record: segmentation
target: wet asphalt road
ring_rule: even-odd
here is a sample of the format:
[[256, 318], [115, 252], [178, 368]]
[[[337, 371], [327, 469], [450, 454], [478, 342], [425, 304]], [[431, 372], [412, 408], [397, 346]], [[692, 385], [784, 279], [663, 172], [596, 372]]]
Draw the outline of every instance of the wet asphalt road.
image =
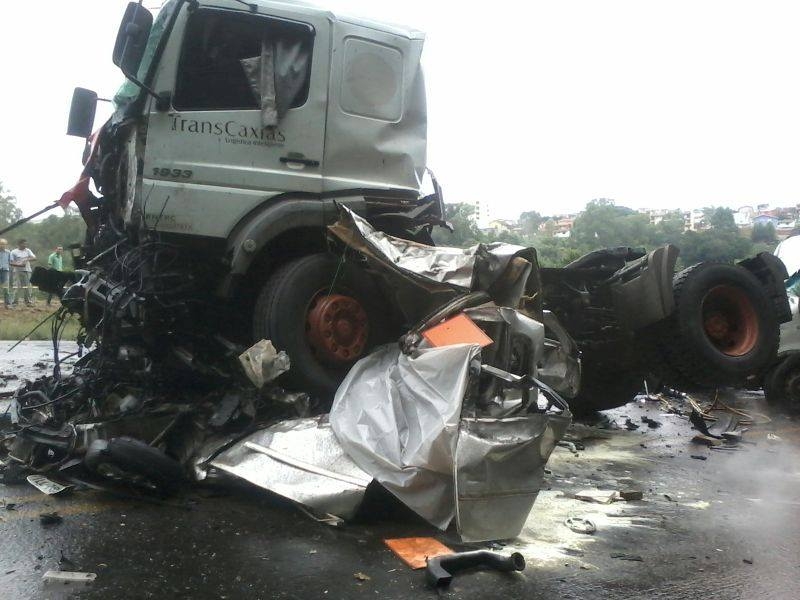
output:
[[[456, 576], [446, 598], [635, 598], [800, 599], [800, 422], [773, 415], [770, 424], [752, 427], [745, 437], [757, 443], [735, 452], [712, 451], [689, 442], [694, 434], [685, 418], [664, 413], [660, 404], [646, 401], [605, 413], [621, 426], [628, 415], [637, 424], [644, 414], [664, 424], [631, 432], [576, 425], [571, 432], [587, 447], [576, 455], [566, 448], [557, 448], [548, 466], [551, 472], [521, 536], [501, 549], [522, 551], [529, 567], [521, 574], [473, 573]], [[409, 598], [437, 597], [424, 583], [423, 573], [407, 568], [384, 547], [383, 538], [431, 535], [456, 548], [451, 535], [435, 531], [377, 492], [371, 500], [362, 519], [336, 528], [313, 521], [287, 502], [255, 489], [192, 490], [165, 507], [79, 489], [66, 497], [47, 497], [25, 483], [0, 487], [0, 598]], [[47, 353], [47, 345], [29, 344], [20, 351], [0, 357], [0, 373], [32, 376], [44, 371], [28, 368]], [[644, 493], [643, 501], [590, 504], [573, 499], [580, 489], [640, 488]], [[85, 589], [42, 584], [43, 572], [60, 568], [96, 572], [97, 582]], [[562, 524], [567, 516], [584, 516], [596, 522], [598, 532], [591, 536], [572, 532]], [[766, 411], [759, 393], [739, 393], [734, 399], [744, 410]], [[42, 526], [38, 514], [55, 510], [65, 518], [61, 524]], [[611, 558], [612, 552], [640, 556], [641, 562]], [[767, 432], [776, 432], [783, 440], [772, 445], [766, 439]]]

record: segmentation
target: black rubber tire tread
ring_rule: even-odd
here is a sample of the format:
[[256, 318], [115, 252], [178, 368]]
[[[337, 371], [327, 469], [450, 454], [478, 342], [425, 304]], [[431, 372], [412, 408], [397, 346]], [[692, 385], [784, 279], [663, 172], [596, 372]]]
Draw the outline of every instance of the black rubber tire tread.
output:
[[[741, 385], [750, 377], [760, 377], [773, 362], [777, 352], [779, 340], [779, 326], [773, 305], [758, 279], [744, 268], [724, 263], [700, 263], [682, 270], [673, 278], [673, 290], [675, 302], [675, 312], [664, 322], [662, 339], [659, 345], [668, 366], [677, 376], [678, 381], [670, 381], [669, 385], [687, 389], [697, 386], [713, 387], [725, 385]], [[754, 306], [759, 319], [759, 336], [753, 350], [741, 357], [727, 356], [715, 349], [706, 338], [700, 322], [700, 304], [698, 299], [714, 286], [723, 283], [734, 285], [746, 292]]]
[[[307, 392], [322, 400], [330, 400], [349, 369], [350, 365], [338, 367], [324, 364], [314, 355], [306, 339], [305, 328], [305, 315], [307, 306], [315, 292], [330, 285], [339, 266], [339, 259], [331, 254], [319, 253], [294, 259], [274, 271], [264, 284], [255, 305], [253, 319], [253, 332], [255, 340], [270, 339], [276, 349], [286, 351], [291, 361], [291, 369], [280, 378], [280, 383], [291, 389]], [[380, 295], [376, 287], [366, 274], [345, 263], [340, 270], [334, 292], [345, 290], [356, 296], [366, 311], [370, 322], [370, 333], [366, 351], [378, 343], [388, 341], [384, 336], [391, 330], [378, 302]]]
[[787, 394], [786, 381], [788, 376], [794, 372], [800, 371], [800, 353], [793, 353], [786, 356], [768, 372], [764, 378], [764, 383], [763, 387], [766, 399], [769, 404], [793, 414], [800, 414], [800, 399], [793, 399]]
[[101, 463], [108, 463], [116, 466], [126, 472], [142, 476], [164, 491], [172, 491], [181, 485], [184, 480], [184, 474], [180, 463], [165, 454], [157, 448], [149, 446], [140, 440], [128, 437], [118, 437], [109, 440], [106, 450], [87, 461], [87, 466], [94, 471]]

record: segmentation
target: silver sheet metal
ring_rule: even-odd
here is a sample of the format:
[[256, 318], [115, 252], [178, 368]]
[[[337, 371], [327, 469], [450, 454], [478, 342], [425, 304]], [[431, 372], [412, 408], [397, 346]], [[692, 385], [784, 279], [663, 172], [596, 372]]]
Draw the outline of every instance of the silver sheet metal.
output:
[[307, 506], [318, 512], [332, 514], [345, 518], [352, 518], [360, 505], [366, 489], [372, 478], [363, 471], [345, 454], [325, 416], [283, 421], [244, 438], [212, 460], [212, 466], [268, 490]]
[[338, 390], [330, 416], [331, 424], [344, 449], [360, 467], [421, 516], [440, 529], [446, 529], [454, 518], [462, 539], [474, 541], [515, 537], [520, 531], [536, 498], [547, 459], [571, 420], [569, 412], [527, 415], [502, 419], [462, 418], [463, 401], [468, 387], [470, 363], [481, 354], [479, 346], [463, 344], [436, 348], [426, 348], [411, 356], [403, 354], [394, 344], [382, 347], [356, 364]]
[[328, 228], [345, 243], [375, 259], [386, 266], [418, 281], [422, 279], [431, 284], [441, 284], [463, 292], [473, 289], [476, 276], [476, 264], [479, 259], [494, 273], [499, 275], [515, 255], [526, 250], [522, 247], [504, 243], [480, 244], [466, 249], [440, 246], [429, 246], [395, 237], [375, 229], [365, 220], [345, 206], [341, 206], [339, 222]]
[[437, 527], [445, 530], [456, 513], [453, 498], [453, 461], [462, 403], [466, 390], [470, 360], [480, 353], [477, 345], [459, 345], [420, 350], [414, 357], [402, 354], [397, 345], [385, 345], [356, 363], [338, 389], [330, 415], [330, 422], [345, 451], [357, 464], [413, 510]]
[[456, 523], [459, 534], [464, 541], [479, 541], [514, 538], [519, 534], [532, 508], [541, 486], [545, 465], [556, 443], [564, 434], [571, 420], [569, 413], [556, 414], [536, 414], [504, 419], [480, 419], [465, 418], [461, 420], [456, 448], [455, 464]]

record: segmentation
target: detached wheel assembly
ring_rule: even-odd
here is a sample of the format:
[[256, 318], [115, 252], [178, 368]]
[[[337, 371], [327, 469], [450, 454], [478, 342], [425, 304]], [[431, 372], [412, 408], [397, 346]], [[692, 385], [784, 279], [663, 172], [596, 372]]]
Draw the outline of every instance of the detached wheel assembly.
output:
[[338, 258], [329, 254], [315, 254], [295, 259], [276, 270], [264, 283], [255, 307], [253, 332], [255, 339], [270, 339], [278, 350], [285, 350], [291, 359], [291, 370], [282, 377], [287, 386], [307, 391], [319, 398], [328, 399], [333, 395], [350, 367], [377, 344], [391, 339], [394, 332], [386, 315], [386, 308], [380, 304], [380, 291], [364, 271], [352, 268], [346, 263], [340, 265]]
[[781, 360], [766, 376], [764, 380], [764, 389], [766, 400], [771, 404], [779, 407], [791, 413], [800, 413], [800, 354], [790, 354]]
[[761, 375], [774, 360], [779, 340], [779, 326], [773, 305], [764, 288], [757, 278], [744, 268], [728, 264], [702, 263], [678, 272], [673, 283], [675, 311], [665, 324], [656, 343], [672, 372], [682, 380], [674, 383], [707, 386], [743, 384], [749, 377]]

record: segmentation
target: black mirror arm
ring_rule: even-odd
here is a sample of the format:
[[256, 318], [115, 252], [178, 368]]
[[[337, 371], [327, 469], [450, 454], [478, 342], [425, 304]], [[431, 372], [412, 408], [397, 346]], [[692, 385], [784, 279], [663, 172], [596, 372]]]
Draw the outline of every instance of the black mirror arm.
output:
[[140, 81], [134, 76], [127, 72], [128, 71], [123, 70], [123, 75], [133, 83], [145, 91], [157, 101], [161, 101], [161, 97], [151, 88]]
[[122, 70], [124, 76], [156, 100], [156, 107], [158, 111], [164, 111], [168, 109], [171, 100], [171, 96], [168, 92], [160, 94], [156, 92], [151, 88], [126, 71], [127, 70]]

